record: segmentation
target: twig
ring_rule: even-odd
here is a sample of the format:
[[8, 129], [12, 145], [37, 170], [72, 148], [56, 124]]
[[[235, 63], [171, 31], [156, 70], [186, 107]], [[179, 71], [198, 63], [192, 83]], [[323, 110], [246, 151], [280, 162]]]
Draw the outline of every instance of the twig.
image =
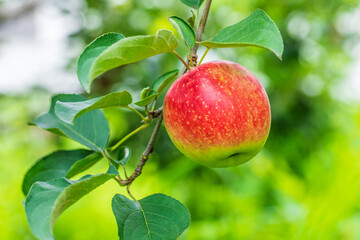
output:
[[[162, 107], [154, 111], [149, 112], [150, 116], [154, 118], [158, 117], [158, 121], [155, 127], [147, 145], [141, 157], [141, 159], [136, 168], [128, 179], [121, 181], [121, 185], [125, 185], [128, 187], [142, 172], [142, 170], [148, 159], [151, 153], [153, 152], [156, 138], [158, 134], [163, 118], [162, 112], [163, 108]], [[205, 5], [200, 23], [196, 33], [196, 40], [201, 42], [201, 37], [204, 31], [205, 26], [210, 8], [212, 0], [207, 0]], [[193, 56], [196, 56], [199, 44], [195, 44], [191, 52], [192, 52]], [[188, 66], [190, 59], [188, 61], [183, 70], [181, 74], [182, 76], [188, 70]], [[130, 192], [129, 195], [134, 198]], [[129, 193], [129, 188], [127, 188], [127, 189]]]
[[127, 185], [126, 189], [127, 187], [127, 191], [130, 197], [135, 201], [137, 201], [135, 197], [134, 197], [130, 191], [129, 187], [130, 189], [130, 185]]
[[159, 117], [162, 112], [163, 108], [164, 107], [160, 107], [159, 109], [152, 111], [149, 112], [149, 115], [152, 117], [150, 118], [155, 118]]
[[173, 52], [179, 59], [184, 65], [189, 71], [190, 69], [190, 65], [189, 67], [188, 63], [186, 63], [182, 57], [174, 50]]
[[124, 185], [129, 185], [142, 173], [142, 169], [146, 163], [149, 157], [149, 156], [153, 151], [155, 143], [156, 138], [158, 134], [163, 118], [162, 111], [159, 116], [158, 121], [154, 129], [150, 139], [142, 155], [141, 159], [136, 168], [128, 179], [121, 181], [121, 184]]
[[[202, 16], [200, 22], [199, 26], [196, 33], [196, 40], [197, 42], [201, 41], [201, 38], [204, 31], [208, 16], [210, 8], [210, 7], [212, 0], [207, 0], [205, 4]], [[192, 50], [192, 55], [196, 55], [199, 45], [200, 44], [196, 43]]]

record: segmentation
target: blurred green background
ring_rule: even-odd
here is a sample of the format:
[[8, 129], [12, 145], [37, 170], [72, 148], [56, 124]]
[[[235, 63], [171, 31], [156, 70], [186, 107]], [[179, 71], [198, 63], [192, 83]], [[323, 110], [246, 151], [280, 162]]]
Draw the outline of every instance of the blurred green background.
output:
[[[265, 50], [252, 48], [236, 49], [212, 49], [205, 60], [226, 59], [242, 64], [256, 75], [267, 90], [272, 108], [272, 126], [270, 135], [264, 149], [250, 162], [234, 168], [216, 169], [201, 166], [183, 157], [175, 148], [162, 127], [153, 156], [145, 167], [142, 175], [132, 184], [132, 192], [138, 199], [159, 191], [175, 197], [188, 207], [193, 218], [190, 227], [180, 239], [267, 239], [271, 240], [300, 239], [322, 240], [333, 239], [355, 240], [360, 238], [360, 9], [360, 4], [355, 0], [295, 0], [291, 1], [269, 0], [214, 0], [203, 39], [209, 39], [222, 28], [237, 22], [249, 15], [256, 8], [264, 9], [279, 27], [285, 42], [283, 62]], [[39, 158], [59, 149], [73, 149], [79, 147], [77, 143], [26, 124], [38, 114], [47, 110], [51, 95], [61, 92], [82, 93], [76, 78], [76, 59], [84, 46], [102, 33], [114, 31], [126, 35], [153, 34], [160, 29], [174, 30], [167, 20], [167, 16], [176, 15], [186, 18], [190, 16], [190, 9], [177, 0], [84, 0], [72, 1], [10, 0], [0, 2], [0, 121], [0, 239], [34, 239], [28, 227], [22, 203], [24, 197], [21, 191], [22, 178], [26, 171]], [[62, 215], [55, 226], [55, 236], [59, 239], [117, 239], [116, 223], [111, 210], [111, 199], [115, 193], [127, 194], [114, 182], [110, 181], [83, 198]], [[181, 67], [177, 58], [170, 54], [165, 54], [109, 71], [94, 83], [92, 97], [126, 88], [135, 94], [164, 72]], [[130, 112], [114, 109], [104, 111], [111, 124], [111, 143], [139, 125], [138, 117]], [[143, 134], [135, 136], [125, 143], [134, 151], [129, 167], [134, 169], [152, 130], [148, 128]], [[106, 168], [105, 161], [90, 169], [88, 173], [98, 173]], [[178, 51], [185, 56], [187, 50], [181, 44]]]

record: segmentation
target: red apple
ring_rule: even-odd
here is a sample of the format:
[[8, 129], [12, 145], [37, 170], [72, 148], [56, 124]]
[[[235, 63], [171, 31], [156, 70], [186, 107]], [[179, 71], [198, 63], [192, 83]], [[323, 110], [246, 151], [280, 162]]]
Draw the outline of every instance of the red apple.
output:
[[213, 167], [228, 167], [241, 164], [251, 159], [261, 150], [266, 141], [270, 130], [271, 116], [269, 100], [264, 89], [254, 75], [241, 65], [228, 61], [214, 61], [197, 66], [176, 80], [169, 89], [165, 98], [163, 112], [166, 129], [175, 146], [187, 157], [201, 164]]

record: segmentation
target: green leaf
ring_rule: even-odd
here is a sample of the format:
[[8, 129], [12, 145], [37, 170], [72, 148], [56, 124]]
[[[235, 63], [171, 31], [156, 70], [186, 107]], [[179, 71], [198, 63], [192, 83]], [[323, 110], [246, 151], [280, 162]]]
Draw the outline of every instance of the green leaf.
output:
[[[112, 153], [109, 153], [112, 159], [114, 166], [117, 168], [121, 165], [125, 166], [131, 157], [131, 155], [132, 153], [130, 148], [125, 146], [120, 148], [119, 149]], [[113, 157], [114, 156], [116, 157]]]
[[196, 9], [200, 8], [201, 4], [205, 1], [203, 0], [181, 0], [182, 2], [188, 6]]
[[107, 172], [107, 173], [86, 176], [77, 181], [72, 181], [66, 178], [60, 178], [45, 182], [37, 182], [33, 185], [25, 199], [25, 209], [26, 215], [30, 228], [35, 236], [41, 240], [47, 240], [54, 239], [52, 232], [52, 229], [57, 219], [65, 210], [84, 196], [102, 184], [118, 175], [118, 173], [112, 164]]
[[171, 31], [165, 30], [159, 30], [156, 35], [136, 36], [121, 39], [113, 44], [105, 50], [98, 56], [94, 60], [86, 74], [82, 74], [87, 78], [80, 78], [80, 81], [87, 92], [89, 92], [91, 83], [97, 76], [111, 69], [127, 64], [142, 60], [158, 54], [174, 51], [178, 44], [177, 40], [174, 36]]
[[96, 98], [88, 100], [71, 102], [67, 102], [57, 101], [55, 107], [55, 112], [58, 117], [63, 121], [67, 123], [72, 124], [75, 119], [84, 114], [88, 112], [92, 111], [96, 109], [111, 107], [125, 107], [129, 105], [132, 101], [131, 94], [127, 91], [118, 92], [112, 93]]
[[220, 48], [235, 47], [240, 47], [253, 46], [263, 48], [268, 50], [272, 52], [280, 59], [282, 58], [283, 48], [283, 40], [279, 30], [273, 21], [263, 10], [257, 9], [249, 16], [247, 18], [236, 24], [225, 28], [220, 31], [211, 41], [205, 41], [198, 43], [208, 48], [216, 47]]
[[154, 81], [151, 88], [154, 90], [156, 90], [160, 95], [164, 89], [165, 89], [167, 85], [171, 83], [174, 78], [178, 75], [179, 71], [180, 70], [174, 70], [169, 72], [168, 72], [162, 75]]
[[187, 22], [180, 18], [176, 16], [171, 16], [173, 17], [169, 17], [168, 19], [173, 26], [177, 31], [181, 37], [185, 42], [186, 46], [190, 49], [195, 45], [196, 41], [196, 37], [195, 33], [193, 29]]
[[123, 34], [115, 33], [107, 33], [97, 38], [86, 47], [83, 52], [78, 59], [77, 70], [78, 77], [83, 88], [88, 92], [90, 91], [91, 80], [89, 76], [90, 71], [96, 59], [107, 49], [115, 43], [124, 38]]
[[154, 90], [150, 90], [150, 92], [149, 92], [147, 97], [139, 101], [138, 101], [134, 103], [138, 106], [142, 106], [140, 107], [146, 106], [152, 102], [158, 95], [159, 97], [159, 93], [158, 92]]
[[126, 147], [121, 147], [119, 150], [118, 155], [119, 163], [124, 166], [125, 166], [131, 157], [131, 152], [130, 148]]
[[187, 208], [177, 200], [169, 196], [162, 194], [154, 194], [138, 201], [133, 201], [120, 194], [116, 194], [112, 201], [112, 207], [118, 226], [118, 234], [121, 240], [157, 239], [169, 240], [173, 240], [178, 238], [190, 224], [190, 214]]
[[25, 175], [23, 180], [22, 189], [25, 195], [27, 194], [32, 184], [38, 181], [47, 181], [65, 176], [73, 164], [81, 160], [90, 156], [95, 152], [92, 151], [79, 149], [79, 150], [62, 151], [58, 151], [50, 154], [40, 159], [29, 169]]
[[72, 102], [83, 101], [87, 99], [79, 95], [63, 94], [53, 96], [51, 106], [49, 111], [37, 117], [34, 121], [35, 124], [41, 128], [45, 129], [56, 134], [66, 136], [82, 144], [95, 151], [100, 152], [103, 150], [107, 143], [109, 135], [109, 128], [108, 123], [102, 111], [100, 110], [95, 110], [87, 113], [79, 117], [75, 120], [73, 125], [66, 123], [59, 119], [55, 113], [55, 104], [57, 101], [66, 102]]
[[88, 169], [98, 162], [101, 158], [102, 160], [102, 154], [96, 152], [92, 154], [82, 159], [81, 159], [73, 164], [66, 174], [65, 178], [71, 178], [76, 175]]

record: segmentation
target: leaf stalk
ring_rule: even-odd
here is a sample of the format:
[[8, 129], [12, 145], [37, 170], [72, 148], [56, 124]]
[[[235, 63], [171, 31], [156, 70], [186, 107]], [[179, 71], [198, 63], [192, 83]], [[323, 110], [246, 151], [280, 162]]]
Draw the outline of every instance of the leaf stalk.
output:
[[110, 152], [114, 151], [115, 150], [128, 139], [132, 136], [144, 129], [148, 127], [150, 123], [151, 122], [144, 122], [146, 123], [142, 125], [133, 131], [131, 132], [115, 144], [115, 145], [110, 148]]
[[126, 108], [132, 111], [138, 115], [139, 116], [140, 116], [143, 121], [146, 121], [146, 119], [139, 111], [134, 108], [133, 108], [130, 106], [126, 106]]
[[188, 70], [190, 71], [190, 65], [189, 67], [188, 63], [186, 63], [182, 57], [174, 50], [173, 53], [177, 56], [187, 69]]

